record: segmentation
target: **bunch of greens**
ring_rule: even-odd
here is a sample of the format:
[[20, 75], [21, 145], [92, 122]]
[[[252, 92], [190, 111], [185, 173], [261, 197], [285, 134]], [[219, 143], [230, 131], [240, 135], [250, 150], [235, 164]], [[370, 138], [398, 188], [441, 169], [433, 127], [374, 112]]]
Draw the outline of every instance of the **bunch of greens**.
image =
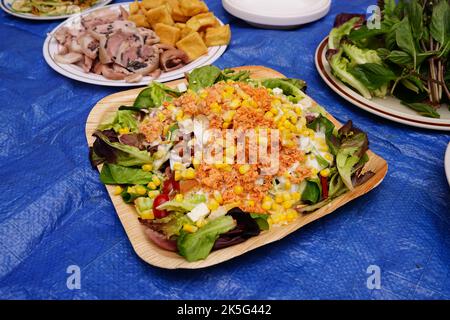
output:
[[[382, 17], [380, 23], [380, 28], [370, 28], [366, 25], [361, 25], [361, 17], [354, 17], [344, 14], [348, 19], [344, 23], [335, 25], [329, 36], [327, 57], [333, 74], [345, 83], [352, 87], [367, 99], [374, 97], [383, 97], [390, 94], [400, 99], [404, 105], [427, 117], [439, 118], [438, 107], [442, 104], [450, 102], [450, 65], [449, 61], [450, 43], [450, 5], [448, 0], [401, 0], [397, 3], [393, 0], [379, 1]], [[342, 22], [342, 14], [336, 20]]]

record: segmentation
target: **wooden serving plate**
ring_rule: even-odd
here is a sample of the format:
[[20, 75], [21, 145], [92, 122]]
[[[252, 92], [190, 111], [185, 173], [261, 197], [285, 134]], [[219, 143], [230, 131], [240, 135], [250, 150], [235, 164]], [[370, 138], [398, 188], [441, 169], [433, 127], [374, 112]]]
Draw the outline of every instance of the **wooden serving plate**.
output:
[[[134, 207], [123, 202], [121, 196], [112, 194], [114, 186], [106, 186], [106, 187], [120, 219], [135, 251], [143, 260], [152, 265], [163, 268], [170, 269], [182, 268], [193, 269], [211, 266], [236, 257], [256, 248], [281, 239], [305, 225], [330, 213], [352, 200], [368, 192], [380, 184], [386, 175], [388, 166], [385, 160], [369, 150], [369, 160], [366, 165], [367, 169], [375, 173], [373, 177], [353, 190], [335, 199], [327, 205], [312, 213], [306, 214], [300, 214], [297, 220], [283, 226], [274, 226], [270, 230], [262, 232], [259, 236], [251, 238], [240, 244], [212, 252], [205, 260], [190, 263], [176, 253], [161, 249], [148, 240], [144, 233], [144, 227], [140, 224]], [[139, 92], [144, 88], [138, 88], [110, 95], [99, 101], [93, 108], [88, 117], [86, 125], [86, 136], [89, 146], [93, 145], [94, 139], [92, 135], [100, 123], [117, 111], [121, 105], [132, 105]], [[237, 70], [250, 70], [252, 78], [283, 77], [281, 73], [271, 69], [259, 66], [247, 66], [235, 68]], [[171, 88], [186, 80], [182, 79], [167, 83]], [[326, 115], [338, 128], [342, 125], [330, 115]]]

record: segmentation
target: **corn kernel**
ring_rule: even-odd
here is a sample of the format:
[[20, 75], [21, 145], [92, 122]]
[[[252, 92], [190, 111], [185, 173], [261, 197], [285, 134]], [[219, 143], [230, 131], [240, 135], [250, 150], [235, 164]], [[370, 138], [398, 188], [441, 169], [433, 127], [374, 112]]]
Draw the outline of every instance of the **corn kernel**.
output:
[[298, 214], [296, 210], [292, 209], [288, 209], [287, 212], [286, 217], [289, 222], [291, 222], [295, 220], [298, 216]]
[[183, 201], [183, 194], [178, 194], [175, 196], [175, 200], [179, 202]]
[[159, 195], [160, 193], [160, 191], [158, 190], [152, 190], [147, 193], [148, 197], [152, 199]]
[[270, 210], [272, 207], [272, 202], [273, 204], [272, 200], [268, 200], [270, 201], [263, 201], [262, 206], [263, 209], [266, 210]]
[[141, 212], [139, 215], [141, 219], [148, 220], [152, 220], [154, 219], [154, 215], [152, 211], [153, 210], [149, 210], [145, 212]]
[[198, 168], [200, 164], [200, 160], [197, 158], [193, 158], [192, 163], [195, 169], [196, 169]]
[[114, 195], [119, 195], [123, 192], [123, 188], [122, 187], [118, 185], [118, 187], [117, 185], [114, 189]]
[[158, 119], [162, 122], [162, 121], [166, 120], [166, 118], [163, 113], [158, 113], [157, 115]]
[[180, 170], [184, 169], [184, 165], [183, 167], [182, 163], [178, 162], [175, 162], [173, 165], [173, 169], [176, 170]]
[[127, 134], [131, 131], [130, 130], [128, 127], [123, 127], [125, 128], [121, 128], [119, 129], [119, 133], [120, 135]]
[[203, 219], [199, 219], [196, 223], [196, 225], [199, 229], [200, 228], [207, 224], [207, 221], [206, 220], [202, 218]]
[[216, 102], [213, 102], [210, 106], [211, 111], [215, 113], [220, 113], [222, 110], [221, 106]]
[[146, 164], [142, 166], [142, 170], [146, 172], [148, 172], [152, 170], [153, 168], [152, 164]]
[[233, 99], [230, 104], [231, 105], [229, 105], [232, 110], [233, 108], [233, 110], [238, 108], [241, 104], [241, 100], [239, 99]]
[[328, 177], [330, 173], [330, 169], [326, 168], [320, 171], [320, 175], [324, 177]]
[[244, 191], [242, 186], [238, 185], [234, 187], [234, 193], [237, 194], [242, 194], [243, 192]]
[[297, 106], [295, 108], [295, 113], [299, 116], [301, 116], [303, 112], [302, 111], [301, 107]]
[[223, 204], [223, 198], [220, 192], [216, 190], [215, 190], [213, 194], [214, 198], [219, 204]]
[[278, 113], [278, 109], [274, 107], [273, 106], [270, 110], [270, 111], [273, 115], [277, 115]]
[[251, 168], [250, 165], [246, 164], [242, 165], [239, 168], [239, 173], [243, 175], [247, 173]]
[[290, 121], [294, 124], [296, 124], [298, 120], [298, 117], [295, 115], [293, 113], [290, 117]]
[[263, 202], [269, 201], [272, 201], [273, 200], [270, 196], [266, 195], [265, 197], [264, 195]]
[[169, 104], [169, 106], [168, 104], [166, 108], [171, 111], [174, 111], [175, 110], [175, 106], [173, 104]]
[[272, 119], [274, 118], [274, 114], [270, 111], [269, 111], [265, 113], [264, 117], [267, 119]]
[[158, 176], [154, 175], [152, 178], [153, 183], [157, 186], [159, 186], [161, 183], [161, 181]]
[[177, 181], [181, 180], [181, 172], [179, 170], [175, 170], [174, 173], [174, 177], [175, 181]]
[[199, 228], [193, 225], [188, 224], [184, 224], [183, 226], [183, 230], [187, 232], [192, 233], [196, 232], [198, 229]]
[[234, 116], [236, 112], [235, 110], [230, 110], [224, 113], [223, 118], [224, 122], [230, 122], [232, 121]]
[[289, 192], [286, 192], [282, 194], [283, 201], [287, 201], [291, 200], [291, 196]]
[[136, 193], [135, 188], [136, 187], [131, 187], [130, 185], [127, 189], [127, 193], [134, 194]]
[[289, 201], [284, 201], [282, 205], [284, 209], [288, 209], [291, 208], [293, 204], [292, 200], [287, 200]]
[[148, 188], [152, 190], [155, 190], [157, 187], [155, 183], [153, 182], [149, 182], [147, 185]]
[[256, 206], [255, 205], [255, 201], [253, 200], [248, 200], [247, 202], [247, 206], [252, 207]]
[[210, 198], [207, 205], [210, 210], [213, 211], [217, 209], [218, 209], [219, 205], [219, 204], [213, 197], [211, 200]]
[[326, 153], [324, 156], [325, 159], [330, 162], [333, 161], [333, 157], [330, 153]]
[[293, 192], [291, 196], [294, 201], [299, 201], [301, 198], [301, 194], [298, 192]]
[[200, 96], [201, 99], [205, 99], [208, 95], [208, 92], [206, 91], [202, 91], [204, 92], [201, 92], [199, 96]]
[[188, 168], [188, 169], [184, 171], [184, 175], [185, 179], [194, 179], [196, 175], [195, 173], [195, 169], [191, 168]]
[[135, 188], [136, 194], [141, 195], [145, 195], [147, 193], [147, 189], [144, 187], [140, 185], [137, 185]]
[[275, 197], [275, 202], [279, 204], [283, 202], [284, 200], [283, 201], [283, 196], [281, 194], [277, 194]]
[[290, 190], [292, 186], [291, 182], [288, 180], [286, 180], [285, 184], [285, 188], [286, 190]]
[[222, 128], [225, 129], [227, 129], [230, 125], [230, 123], [229, 122], [225, 122], [222, 124]]

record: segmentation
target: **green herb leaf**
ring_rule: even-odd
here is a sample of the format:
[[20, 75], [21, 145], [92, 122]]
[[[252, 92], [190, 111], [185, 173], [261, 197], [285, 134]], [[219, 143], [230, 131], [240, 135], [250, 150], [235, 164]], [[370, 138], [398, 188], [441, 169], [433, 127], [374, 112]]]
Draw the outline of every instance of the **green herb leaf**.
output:
[[412, 32], [413, 37], [417, 40], [419, 40], [422, 38], [423, 30], [423, 9], [421, 5], [415, 0], [405, 3], [405, 10], [409, 20], [411, 26]]
[[175, 97], [182, 95], [178, 90], [172, 89], [165, 85], [158, 82], [153, 81], [146, 89], [142, 90], [136, 99], [133, 106], [136, 108], [153, 108], [161, 106], [165, 101], [171, 101]]
[[437, 41], [442, 45], [445, 46], [447, 42], [450, 38], [450, 6], [447, 0], [440, 0], [433, 8], [432, 17], [430, 25], [430, 32], [433, 38]]
[[382, 86], [397, 78], [397, 77], [391, 70], [387, 68], [382, 65], [374, 63], [365, 63], [367, 64], [357, 65], [354, 67], [349, 69], [348, 71], [365, 85], [368, 89], [373, 90], [379, 89]]
[[194, 69], [191, 73], [188, 74], [188, 81], [189, 83], [188, 88], [196, 92], [203, 88], [212, 86], [217, 80], [222, 73], [222, 70], [216, 67], [211, 65], [207, 65], [199, 68]]
[[302, 198], [301, 196], [302, 201], [313, 204], [318, 202], [320, 198], [321, 194], [321, 188], [319, 179], [310, 179], [312, 180], [308, 180], [305, 188], [302, 193]]
[[413, 59], [413, 63], [415, 67], [417, 64], [417, 54], [416, 45], [412, 34], [411, 27], [408, 17], [405, 17], [399, 24], [396, 30], [396, 42], [399, 47], [404, 51], [408, 53]]
[[436, 112], [436, 110], [427, 104], [423, 103], [408, 103], [404, 101], [400, 102], [406, 106], [414, 110], [421, 115], [427, 117], [436, 118], [440, 118], [440, 114]]

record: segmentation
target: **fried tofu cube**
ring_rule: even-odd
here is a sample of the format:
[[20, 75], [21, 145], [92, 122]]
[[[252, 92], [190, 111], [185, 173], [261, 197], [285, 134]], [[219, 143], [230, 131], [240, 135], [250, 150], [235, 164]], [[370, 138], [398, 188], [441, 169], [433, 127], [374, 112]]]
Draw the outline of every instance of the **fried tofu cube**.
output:
[[208, 50], [203, 40], [198, 32], [194, 32], [190, 34], [178, 41], [176, 44], [177, 47], [182, 50], [185, 51], [191, 61], [194, 60], [208, 52]]
[[177, 22], [176, 21], [175, 26], [181, 30], [185, 28], [186, 26], [186, 24], [185, 23], [181, 23]]
[[181, 35], [181, 31], [177, 27], [164, 24], [160, 23], [157, 23], [154, 28], [154, 30], [159, 37], [160, 37], [160, 41], [161, 43], [170, 45], [175, 46], [175, 43], [180, 39]]
[[183, 38], [190, 34], [196, 32], [190, 28], [186, 26], [186, 27], [181, 30], [181, 38]]
[[145, 9], [147, 10], [155, 8], [161, 6], [165, 4], [167, 0], [142, 0], [142, 4]]
[[175, 23], [174, 22], [166, 5], [163, 5], [158, 7], [148, 10], [146, 14], [147, 19], [151, 26], [154, 27], [157, 23], [161, 23], [169, 25], [173, 25]]
[[209, 10], [207, 6], [203, 1], [197, 0], [184, 0], [179, 2], [179, 4], [182, 14], [185, 16], [191, 17], [201, 13], [205, 13], [209, 11]]
[[150, 26], [146, 18], [143, 14], [139, 14], [139, 13], [137, 14], [133, 14], [128, 17], [128, 20], [133, 22], [135, 23], [137, 27], [142, 27], [149, 28]]
[[207, 28], [206, 31], [204, 38], [205, 39], [205, 43], [208, 47], [211, 46], [225, 45], [229, 44], [231, 37], [231, 32], [230, 27], [227, 23], [227, 25], [217, 27]]
[[138, 13], [140, 9], [139, 4], [136, 0], [136, 1], [130, 4], [129, 7], [129, 11], [130, 15], [136, 14]]
[[201, 29], [203, 30], [209, 27], [213, 27], [219, 25], [218, 21], [214, 15], [213, 13], [209, 12], [205, 13], [199, 14], [189, 19], [186, 23], [187, 26], [195, 31], [199, 31]]
[[186, 22], [190, 17], [184, 15], [180, 7], [180, 0], [165, 0], [167, 1], [167, 5], [170, 6], [171, 10], [171, 15], [173, 20], [177, 22]]

